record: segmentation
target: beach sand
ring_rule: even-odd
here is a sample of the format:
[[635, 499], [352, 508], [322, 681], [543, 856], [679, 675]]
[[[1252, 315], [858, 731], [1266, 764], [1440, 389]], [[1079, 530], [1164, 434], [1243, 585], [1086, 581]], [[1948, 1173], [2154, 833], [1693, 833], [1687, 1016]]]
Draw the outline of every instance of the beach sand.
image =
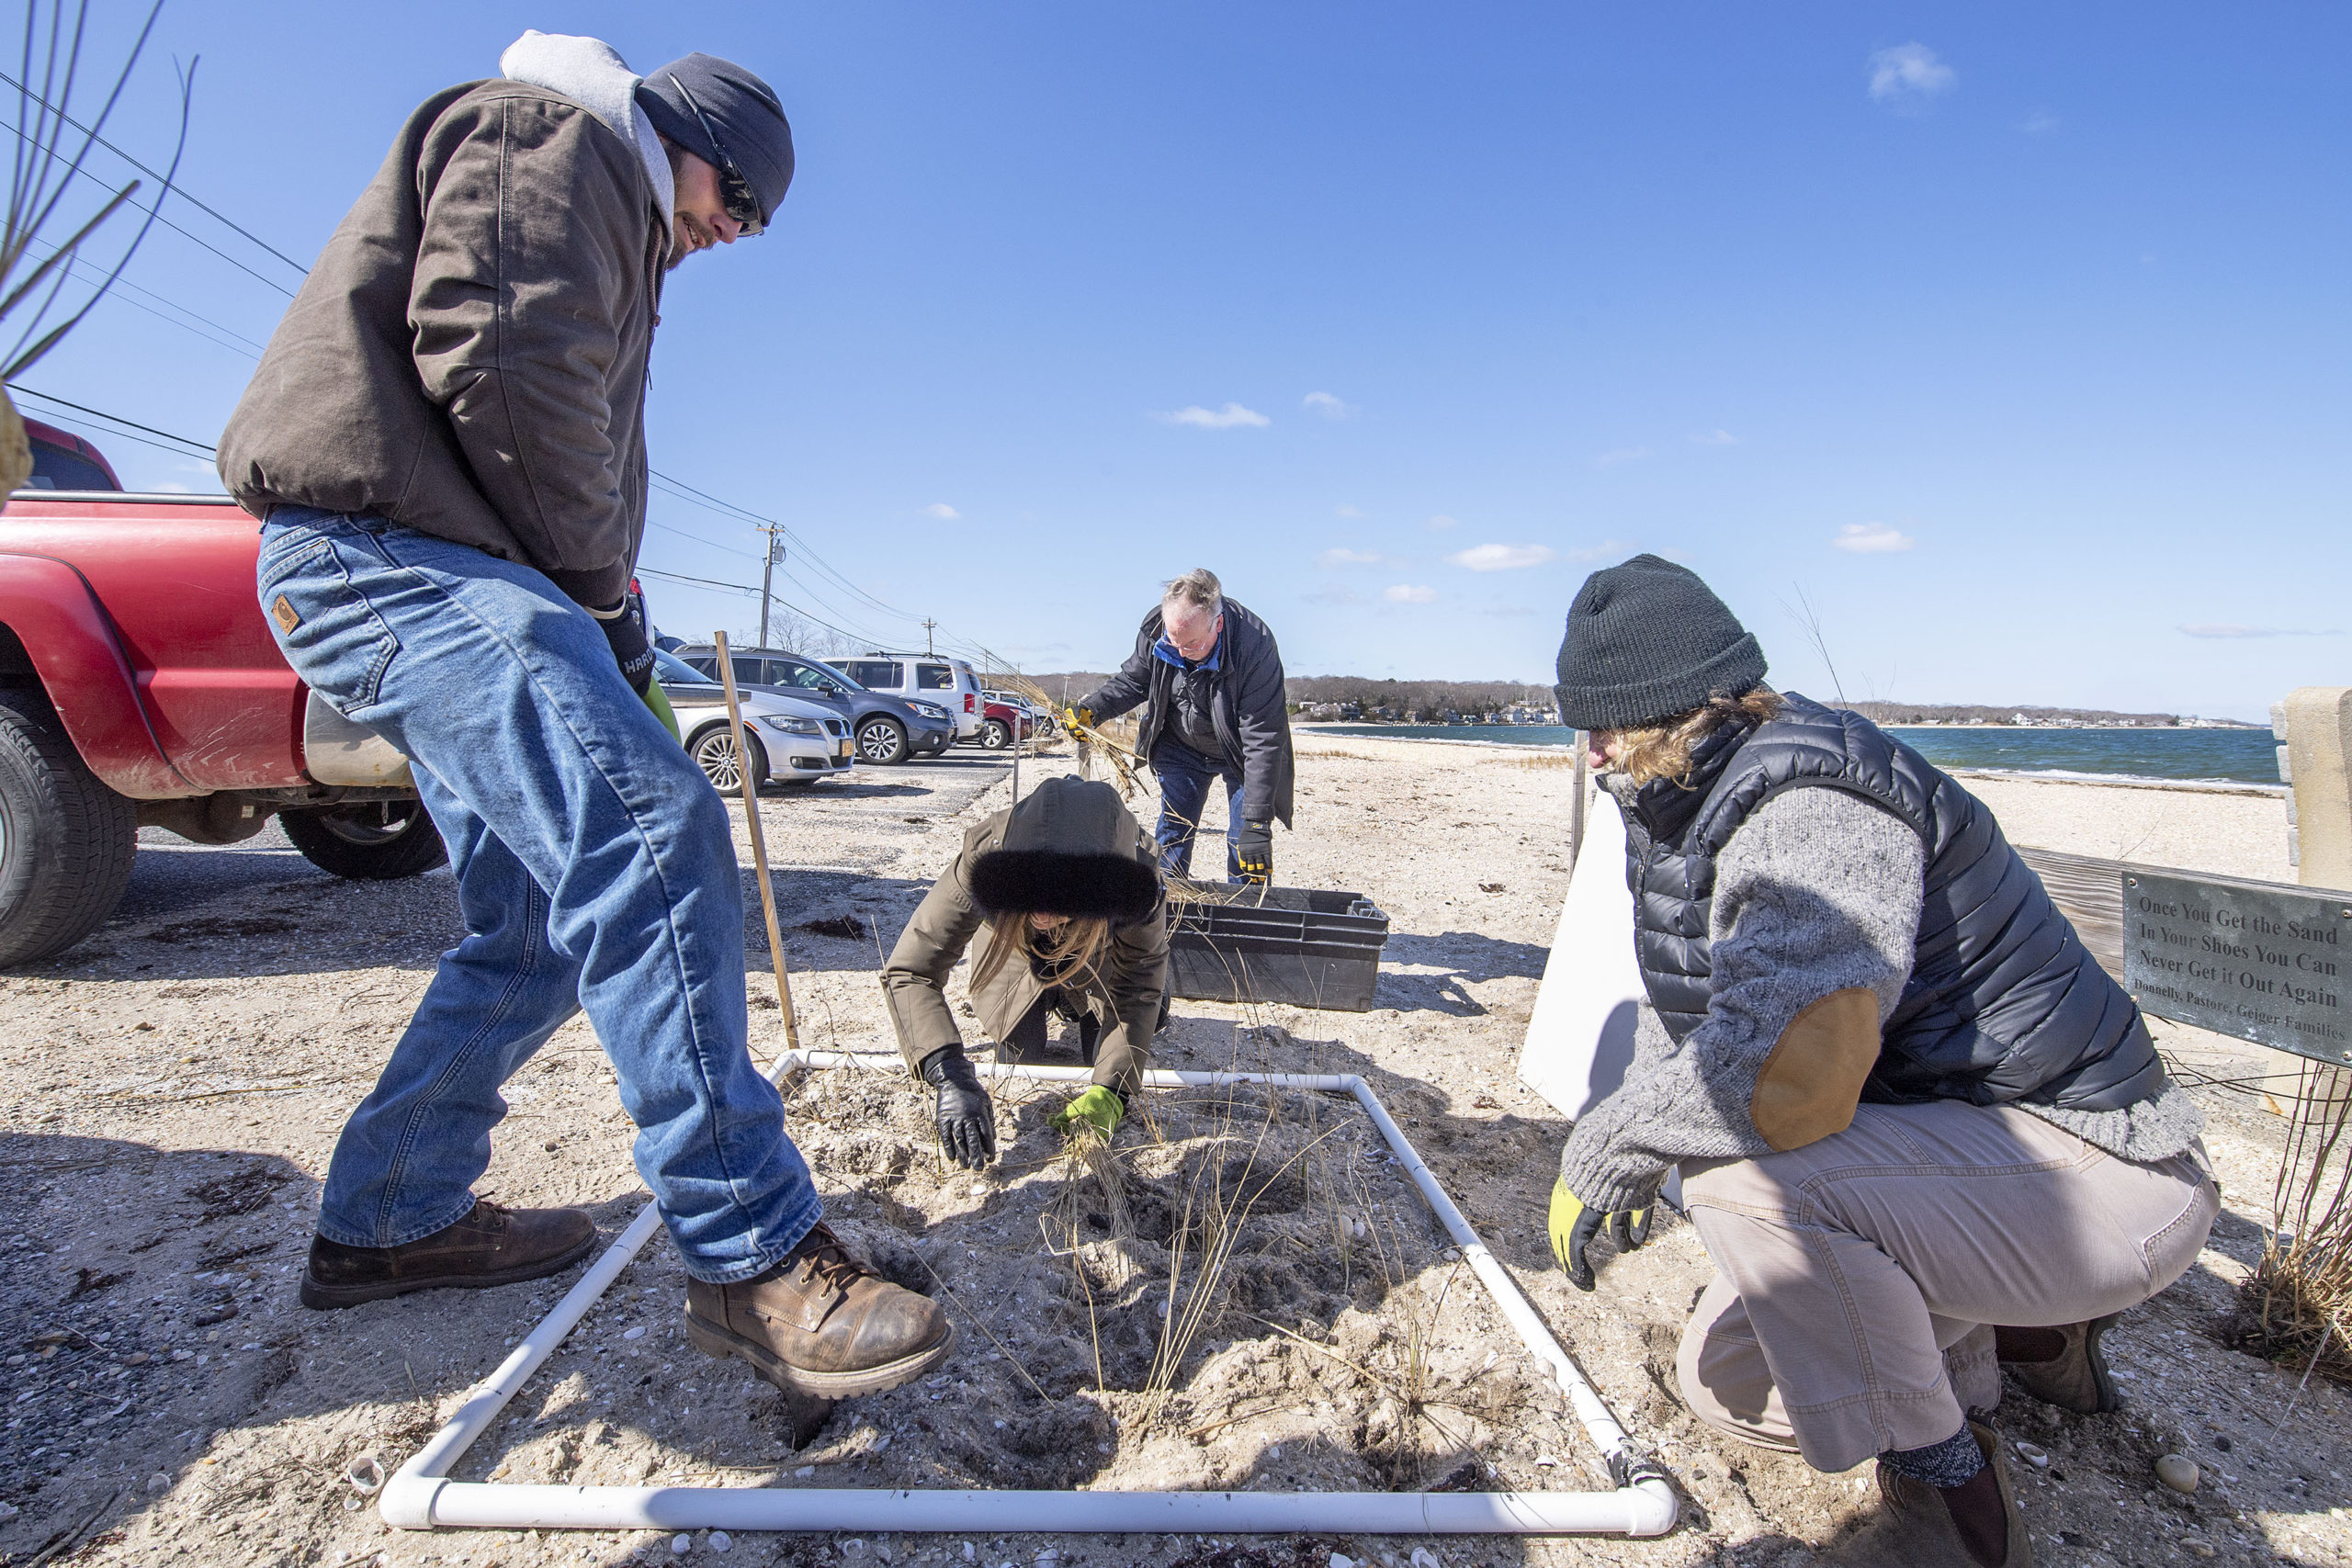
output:
[[[833, 1215], [894, 1274], [952, 1291], [963, 1337], [945, 1382], [842, 1405], [808, 1448], [792, 1451], [771, 1391], [682, 1343], [675, 1258], [659, 1239], [462, 1469], [467, 1478], [614, 1483], [1149, 1488], [1604, 1487], [1589, 1446], [1345, 1104], [1145, 1104], [1120, 1138], [1123, 1220], [1097, 1176], [1070, 1167], [1043, 1124], [1053, 1093], [1006, 1093], [1002, 1163], [979, 1179], [936, 1165], [918, 1090], [897, 1076], [821, 1073], [795, 1089], [788, 1111]], [[0, 1245], [11, 1249], [0, 1321], [22, 1400], [0, 1439], [0, 1550], [28, 1558], [57, 1530], [87, 1526], [76, 1562], [600, 1563], [670, 1560], [667, 1535], [389, 1532], [339, 1475], [357, 1457], [401, 1461], [559, 1293], [548, 1284], [305, 1314], [291, 1293], [328, 1150], [458, 927], [447, 877], [369, 886], [293, 874], [190, 904], [151, 899], [61, 962], [0, 977]], [[1303, 736], [1295, 830], [1276, 836], [1278, 883], [1361, 891], [1394, 920], [1374, 1010], [1362, 1014], [1179, 1002], [1159, 1065], [1363, 1072], [1629, 1428], [1654, 1449], [1688, 1500], [1681, 1528], [1658, 1541], [1448, 1540], [1425, 1543], [1442, 1563], [1861, 1563], [1876, 1496], [1867, 1467], [1838, 1477], [1713, 1437], [1674, 1399], [1673, 1348], [1709, 1269], [1691, 1227], [1669, 1217], [1643, 1251], [1602, 1259], [1599, 1292], [1574, 1292], [1549, 1258], [1544, 1216], [1565, 1122], [1515, 1079], [1518, 1055], [1568, 877], [1566, 759], [1512, 749]], [[2256, 1095], [2207, 1093], [2228, 1212], [2197, 1266], [2109, 1340], [2132, 1404], [2120, 1417], [2073, 1418], [2011, 1393], [1996, 1424], [2052, 1456], [2047, 1471], [2018, 1465], [2038, 1558], [2048, 1565], [2218, 1560], [2347, 1562], [2352, 1398], [2222, 1346], [2217, 1337], [2259, 1242], [2282, 1122]], [[962, 755], [763, 799], [806, 1046], [888, 1051], [876, 964], [971, 822], [1009, 798], [1002, 761]], [[2284, 875], [2282, 812], [2275, 797], [1972, 780], [2018, 843], [2248, 876]], [[509, 1202], [586, 1202], [610, 1232], [641, 1201], [609, 1075], [585, 1022], [575, 1021], [514, 1080], [484, 1192]], [[1238, 1218], [1233, 1277], [1157, 1400], [1148, 1383], [1182, 1202], [1250, 1148], [1290, 1174]], [[1063, 1563], [1407, 1563], [1417, 1541], [1343, 1536], [1250, 1543], [1030, 1535], [975, 1540], [972, 1562], [1028, 1563], [1050, 1546]], [[960, 1537], [736, 1537], [729, 1562], [965, 1562]], [[2292, 1075], [2287, 1060], [2164, 1028], [2165, 1045], [2220, 1068]], [[747, 925], [755, 1045], [775, 1048], [777, 1016], [755, 904]], [[2177, 1450], [2205, 1469], [2193, 1497], [2157, 1488], [2149, 1464]], [[1070, 766], [1067, 753], [1025, 763], [1023, 784]], [[855, 937], [797, 929], [849, 919]]]

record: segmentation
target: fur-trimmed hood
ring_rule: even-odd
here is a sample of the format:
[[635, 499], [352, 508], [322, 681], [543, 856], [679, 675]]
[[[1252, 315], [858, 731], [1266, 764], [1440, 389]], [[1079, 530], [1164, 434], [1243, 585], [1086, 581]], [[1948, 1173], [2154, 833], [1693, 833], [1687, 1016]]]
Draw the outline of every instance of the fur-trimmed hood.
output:
[[1149, 915], [1160, 894], [1160, 879], [1137, 822], [1109, 784], [1057, 775], [1045, 781], [1010, 811], [999, 846], [977, 857], [968, 870], [973, 902], [989, 913], [1034, 912], [1131, 920]]

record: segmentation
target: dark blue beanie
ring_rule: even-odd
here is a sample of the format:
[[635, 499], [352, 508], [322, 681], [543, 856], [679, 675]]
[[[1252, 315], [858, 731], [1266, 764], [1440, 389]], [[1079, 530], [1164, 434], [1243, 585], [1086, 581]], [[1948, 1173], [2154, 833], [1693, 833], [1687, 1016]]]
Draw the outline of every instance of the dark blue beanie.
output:
[[1715, 695], [1741, 696], [1760, 682], [1768, 666], [1757, 640], [1694, 572], [1646, 553], [1590, 575], [1572, 603], [1557, 661], [1558, 696], [1563, 725], [1586, 730], [1640, 728], [1700, 708]]
[[790, 127], [775, 93], [755, 74], [726, 60], [696, 51], [648, 73], [636, 96], [658, 131], [716, 167], [723, 162], [694, 109], [709, 121], [727, 154], [742, 173], [759, 204], [763, 225], [772, 220], [793, 179], [795, 157]]

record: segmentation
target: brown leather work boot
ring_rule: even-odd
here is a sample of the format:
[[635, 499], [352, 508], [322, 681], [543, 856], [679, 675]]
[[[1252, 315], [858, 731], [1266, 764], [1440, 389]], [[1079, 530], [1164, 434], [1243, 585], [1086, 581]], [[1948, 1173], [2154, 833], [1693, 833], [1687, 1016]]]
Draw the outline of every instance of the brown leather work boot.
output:
[[2122, 1401], [2102, 1354], [2100, 1340], [2120, 1319], [2120, 1313], [2092, 1320], [2056, 1327], [1996, 1327], [1996, 1357], [2029, 1393], [2044, 1402], [2082, 1415], [2110, 1413], [2121, 1408]]
[[1972, 1421], [1968, 1427], [1986, 1458], [1985, 1467], [1961, 1487], [1938, 1488], [1897, 1472], [1882, 1461], [1876, 1466], [1876, 1477], [1893, 1532], [1879, 1532], [1873, 1544], [1910, 1568], [2032, 1568], [2030, 1536], [2023, 1522], [1996, 1436], [1988, 1427]]
[[465, 1217], [438, 1232], [411, 1243], [387, 1248], [354, 1247], [315, 1235], [299, 1292], [302, 1304], [312, 1309], [338, 1309], [374, 1300], [435, 1288], [486, 1288], [537, 1279], [560, 1271], [592, 1250], [598, 1237], [589, 1213], [581, 1209], [509, 1209], [480, 1200]]
[[876, 1276], [820, 1223], [777, 1265], [752, 1280], [724, 1286], [689, 1280], [684, 1325], [690, 1342], [709, 1355], [741, 1357], [765, 1380], [792, 1393], [829, 1400], [876, 1393], [907, 1382], [944, 1360], [954, 1342], [954, 1329], [938, 1303]]

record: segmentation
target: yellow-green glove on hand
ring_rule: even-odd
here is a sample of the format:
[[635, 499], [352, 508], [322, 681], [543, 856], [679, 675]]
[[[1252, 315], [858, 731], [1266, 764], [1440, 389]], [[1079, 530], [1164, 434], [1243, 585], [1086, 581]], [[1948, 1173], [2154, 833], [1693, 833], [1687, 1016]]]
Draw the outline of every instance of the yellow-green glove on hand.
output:
[[646, 705], [675, 739], [683, 741], [682, 732], [673, 708], [660, 682], [656, 680], [650, 683], [643, 696]]
[[1650, 1234], [1652, 1211], [1649, 1207], [1607, 1214], [1587, 1208], [1560, 1179], [1556, 1179], [1550, 1203], [1548, 1225], [1552, 1249], [1574, 1285], [1585, 1292], [1596, 1289], [1595, 1273], [1584, 1256], [1585, 1247], [1607, 1226], [1611, 1238], [1624, 1251], [1645, 1245]]
[[1092, 728], [1093, 716], [1091, 708], [1066, 706], [1063, 711], [1064, 727], [1069, 728]]
[[1106, 1143], [1112, 1137], [1124, 1113], [1124, 1103], [1115, 1091], [1104, 1086], [1090, 1086], [1050, 1118], [1050, 1124], [1057, 1133], [1069, 1136], [1081, 1124], [1092, 1127]]

